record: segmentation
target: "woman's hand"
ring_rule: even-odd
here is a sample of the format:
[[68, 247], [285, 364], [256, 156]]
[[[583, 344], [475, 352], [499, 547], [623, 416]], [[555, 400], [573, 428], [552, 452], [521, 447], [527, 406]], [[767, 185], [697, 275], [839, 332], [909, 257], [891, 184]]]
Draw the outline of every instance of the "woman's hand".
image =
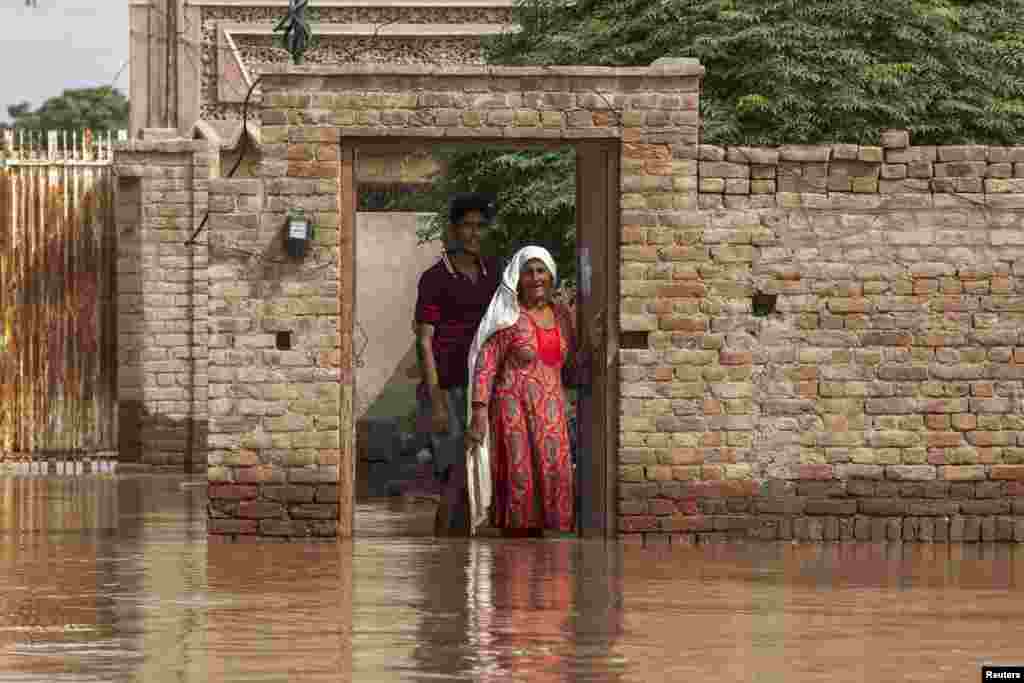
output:
[[488, 428], [488, 419], [486, 406], [474, 406], [473, 408], [471, 420], [466, 432], [467, 448], [473, 450], [477, 448], [482, 444]]

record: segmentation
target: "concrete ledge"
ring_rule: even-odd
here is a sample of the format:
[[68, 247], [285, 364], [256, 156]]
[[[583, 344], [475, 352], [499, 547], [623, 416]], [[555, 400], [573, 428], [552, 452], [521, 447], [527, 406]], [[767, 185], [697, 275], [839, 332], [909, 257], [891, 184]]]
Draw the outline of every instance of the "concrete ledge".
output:
[[[453, 65], [449, 66], [419, 65], [371, 64], [309, 65], [277, 64], [261, 65], [259, 71], [264, 77], [285, 76], [438, 76], [460, 78], [510, 77], [517, 78], [531, 77], [540, 78], [552, 76], [606, 78], [689, 77], [702, 77], [706, 71], [702, 65], [691, 63], [681, 63], [642, 67], [562, 66], [536, 67]], [[288, 85], [286, 79], [283, 84]]]
[[[364, 36], [377, 36], [383, 38], [446, 38], [451, 37], [470, 38], [485, 35], [494, 35], [521, 30], [518, 25], [489, 23], [457, 23], [437, 24], [411, 23], [379, 24], [364, 23], [360, 24], [314, 23], [310, 25], [313, 35], [318, 37], [345, 36], [359, 37]], [[239, 35], [267, 36], [275, 35], [272, 25], [258, 25], [246, 23], [224, 23], [219, 27], [233, 37]]]

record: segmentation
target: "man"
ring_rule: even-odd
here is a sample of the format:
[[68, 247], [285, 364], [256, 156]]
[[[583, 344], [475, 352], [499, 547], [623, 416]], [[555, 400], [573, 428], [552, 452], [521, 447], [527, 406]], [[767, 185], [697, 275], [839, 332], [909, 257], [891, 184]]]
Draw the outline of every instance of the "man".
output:
[[415, 316], [418, 354], [430, 407], [434, 471], [444, 485], [434, 529], [438, 535], [469, 535], [469, 506], [466, 482], [465, 439], [467, 413], [468, 355], [476, 331], [500, 282], [501, 266], [496, 259], [484, 259], [480, 252], [480, 228], [493, 220], [493, 208], [487, 196], [478, 194], [455, 195], [450, 204], [445, 247], [439, 262], [423, 273], [419, 282]]

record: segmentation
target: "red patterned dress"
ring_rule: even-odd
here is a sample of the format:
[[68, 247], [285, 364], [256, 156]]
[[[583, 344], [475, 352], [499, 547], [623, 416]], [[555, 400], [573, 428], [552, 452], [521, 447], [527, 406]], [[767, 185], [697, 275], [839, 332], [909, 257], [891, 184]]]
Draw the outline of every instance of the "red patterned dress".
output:
[[566, 414], [566, 399], [562, 379], [563, 365], [573, 362], [575, 353], [575, 330], [572, 316], [567, 308], [555, 305], [555, 326], [550, 329], [539, 327], [527, 313], [521, 313], [515, 325], [498, 331], [482, 347], [473, 380], [472, 401], [486, 402], [489, 406], [491, 465], [493, 484], [492, 524], [497, 528], [520, 529], [545, 529], [569, 532], [574, 528], [574, 488]]

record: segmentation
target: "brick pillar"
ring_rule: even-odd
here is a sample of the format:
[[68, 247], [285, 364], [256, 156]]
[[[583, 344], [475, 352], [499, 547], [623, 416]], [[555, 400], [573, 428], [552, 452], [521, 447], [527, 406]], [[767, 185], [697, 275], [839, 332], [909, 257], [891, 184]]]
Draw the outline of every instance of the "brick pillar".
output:
[[712, 330], [713, 309], [707, 306], [709, 253], [702, 243], [705, 225], [697, 203], [700, 76], [695, 72], [693, 59], [660, 59], [650, 66], [651, 75], [680, 76], [657, 83], [657, 93], [626, 96], [622, 119], [621, 201], [622, 219], [620, 328], [623, 333], [646, 334], [647, 347], [620, 350], [621, 405], [619, 469], [619, 534], [643, 533], [649, 542], [667, 541], [670, 534], [689, 531], [689, 489], [702, 485], [705, 459], [720, 436], [716, 404], [707, 401], [707, 366], [717, 366], [719, 340]]
[[118, 208], [119, 374], [119, 414], [122, 460], [185, 471], [205, 459], [205, 308], [205, 254], [186, 245], [207, 207], [205, 183], [217, 158], [206, 142], [182, 140], [139, 140], [121, 144], [115, 153], [120, 195]]
[[[248, 540], [260, 537], [333, 539], [338, 534], [339, 426], [340, 401], [337, 246], [338, 242], [337, 182], [338, 156], [336, 128], [266, 126], [257, 178], [211, 180], [209, 327], [210, 331], [209, 532], [212, 539]], [[285, 249], [286, 216], [289, 208], [302, 208], [315, 227], [314, 240], [303, 258], [290, 258]], [[276, 111], [264, 110], [263, 123], [274, 120]]]

